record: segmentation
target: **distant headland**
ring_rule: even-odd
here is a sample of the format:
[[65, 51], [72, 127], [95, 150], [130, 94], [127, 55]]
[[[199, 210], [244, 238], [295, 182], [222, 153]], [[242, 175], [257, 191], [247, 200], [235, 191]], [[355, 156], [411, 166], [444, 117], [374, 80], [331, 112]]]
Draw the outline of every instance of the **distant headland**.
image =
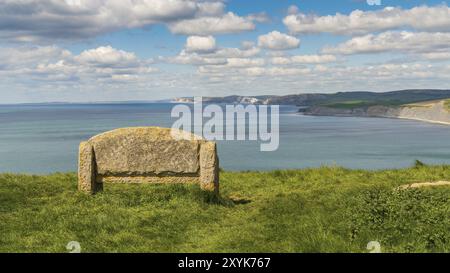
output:
[[[287, 105], [294, 105], [299, 107], [299, 112], [306, 115], [331, 116], [380, 117], [410, 119], [450, 125], [450, 90], [432, 89], [411, 89], [386, 92], [341, 92], [329, 94], [325, 93], [313, 93], [297, 94], [281, 96], [238, 96], [238, 95], [222, 97], [203, 97], [203, 103], [248, 104], [261, 104], [268, 105], [272, 104]], [[193, 98], [185, 98], [176, 98], [174, 101], [182, 103], [188, 103], [193, 102]]]
[[[203, 97], [203, 102], [208, 103], [248, 104], [272, 104], [285, 105], [308, 106], [313, 106], [330, 104], [334, 103], [356, 101], [370, 105], [381, 104], [399, 105], [418, 102], [445, 99], [450, 99], [450, 89], [410, 89], [406, 90], [402, 90], [386, 92], [376, 92], [360, 91], [348, 92], [326, 93], [308, 93], [285, 95], [280, 96], [276, 95], [249, 96], [235, 95], [220, 97]], [[180, 97], [172, 100], [175, 102], [188, 103], [193, 102], [193, 97]]]

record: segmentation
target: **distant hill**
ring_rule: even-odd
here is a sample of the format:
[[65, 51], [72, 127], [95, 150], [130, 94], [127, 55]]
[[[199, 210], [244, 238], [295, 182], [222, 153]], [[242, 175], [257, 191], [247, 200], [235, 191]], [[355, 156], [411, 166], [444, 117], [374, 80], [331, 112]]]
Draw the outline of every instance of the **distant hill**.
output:
[[[341, 92], [329, 94], [325, 93], [312, 93], [298, 94], [279, 96], [272, 95], [260, 96], [240, 96], [236, 95], [223, 97], [203, 97], [203, 101], [209, 103], [222, 103], [235, 104], [239, 103], [258, 104], [275, 104], [286, 105], [309, 106], [325, 105], [330, 104], [354, 102], [369, 105], [399, 105], [424, 101], [438, 100], [450, 98], [450, 90], [422, 89], [414, 89], [412, 90], [403, 90], [387, 92], [368, 92], [364, 91], [354, 92]], [[179, 98], [174, 101], [183, 102], [192, 102], [193, 98]]]
[[428, 101], [398, 105], [379, 104], [373, 105], [355, 102], [347, 103], [339, 103], [323, 105], [311, 106], [301, 110], [305, 115], [328, 116], [343, 116], [366, 117], [377, 117], [396, 118], [417, 120], [427, 122], [450, 125], [450, 107], [449, 109], [450, 100], [438, 100]]

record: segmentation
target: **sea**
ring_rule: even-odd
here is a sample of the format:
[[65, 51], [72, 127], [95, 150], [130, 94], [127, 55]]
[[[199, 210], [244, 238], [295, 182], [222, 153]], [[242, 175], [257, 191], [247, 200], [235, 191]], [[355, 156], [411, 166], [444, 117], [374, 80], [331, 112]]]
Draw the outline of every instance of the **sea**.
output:
[[[291, 106], [281, 106], [279, 124], [279, 147], [276, 151], [268, 152], [261, 151], [259, 141], [218, 141], [218, 151], [221, 168], [231, 171], [289, 169], [298, 169], [323, 166], [341, 166], [354, 169], [391, 169], [412, 166], [417, 159], [427, 164], [450, 164], [450, 126], [408, 120], [377, 118], [307, 116], [298, 113], [298, 108]], [[137, 126], [154, 126], [171, 127], [177, 118], [171, 118], [172, 103], [103, 103], [101, 104], [42, 104], [0, 105], [0, 173], [14, 173], [45, 174], [57, 172], [75, 172], [77, 168], [78, 147], [80, 142], [100, 133], [117, 128]]]

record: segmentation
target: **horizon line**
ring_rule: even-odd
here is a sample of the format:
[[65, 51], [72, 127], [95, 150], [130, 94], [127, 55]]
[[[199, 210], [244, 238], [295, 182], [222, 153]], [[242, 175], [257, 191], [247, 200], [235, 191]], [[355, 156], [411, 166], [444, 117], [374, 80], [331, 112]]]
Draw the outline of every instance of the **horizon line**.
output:
[[[17, 105], [33, 105], [66, 104], [113, 104], [128, 103], [132, 104], [149, 103], [175, 103], [174, 99], [183, 98], [192, 98], [200, 96], [183, 96], [168, 98], [153, 100], [129, 100], [95, 101], [54, 101], [32, 102], [1, 103], [0, 102], [0, 106]], [[234, 96], [245, 97], [259, 97], [268, 96], [279, 97], [296, 95], [317, 94], [327, 94], [350, 93], [386, 93], [406, 91], [450, 91], [450, 89], [442, 89], [436, 88], [432, 89], [422, 88], [415, 89], [404, 89], [385, 91], [338, 91], [327, 93], [323, 92], [313, 93], [306, 92], [302, 93], [293, 93], [281, 95], [240, 95], [232, 94], [234, 95], [216, 96], [201, 96], [199, 97], [214, 98], [222, 98]]]

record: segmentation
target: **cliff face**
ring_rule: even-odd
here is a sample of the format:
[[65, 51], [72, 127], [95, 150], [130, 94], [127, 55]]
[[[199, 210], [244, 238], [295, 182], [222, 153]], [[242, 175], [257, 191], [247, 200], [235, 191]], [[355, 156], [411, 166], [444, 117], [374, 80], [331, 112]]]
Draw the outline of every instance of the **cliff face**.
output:
[[383, 106], [379, 105], [366, 107], [348, 108], [338, 108], [319, 106], [315, 106], [308, 109], [304, 112], [307, 115], [330, 116], [344, 116], [367, 117], [376, 117], [397, 118], [417, 120], [436, 123], [446, 124], [450, 125], [450, 112], [445, 105], [445, 101], [438, 101], [440, 102], [435, 102], [416, 104], [400, 106], [396, 107], [392, 106]]
[[415, 107], [416, 106], [408, 106], [402, 107], [398, 116], [400, 118], [412, 119], [445, 124], [450, 124], [450, 111], [446, 108], [445, 101], [441, 101], [431, 105]]

